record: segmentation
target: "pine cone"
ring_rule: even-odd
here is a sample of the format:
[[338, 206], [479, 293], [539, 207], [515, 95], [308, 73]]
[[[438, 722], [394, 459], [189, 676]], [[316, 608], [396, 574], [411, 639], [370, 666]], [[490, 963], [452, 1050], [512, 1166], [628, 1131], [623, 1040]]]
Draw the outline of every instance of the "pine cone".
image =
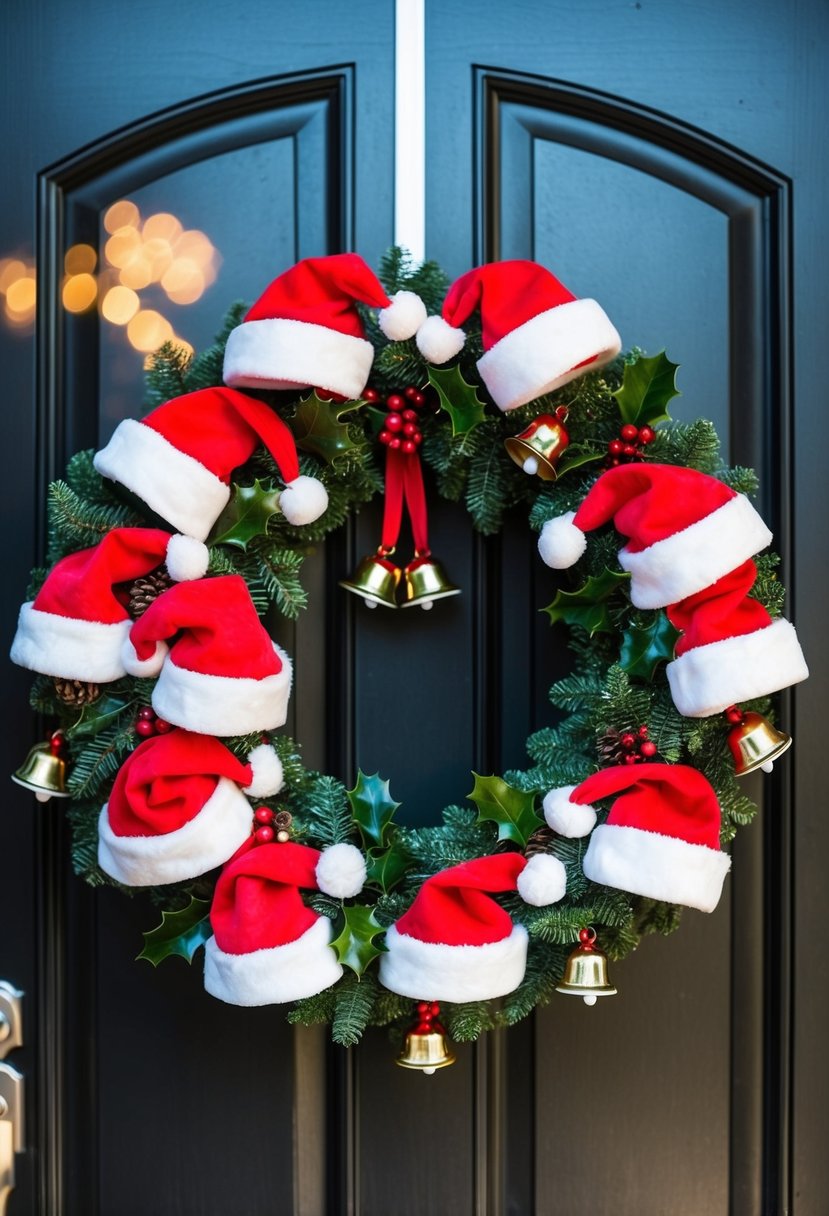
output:
[[525, 857], [529, 858], [537, 854], [548, 852], [548, 846], [553, 840], [555, 836], [554, 830], [545, 825], [536, 829], [530, 836], [525, 847]]
[[70, 679], [54, 678], [54, 686], [56, 695], [66, 705], [79, 707], [95, 702], [100, 696], [100, 687], [93, 683]]
[[173, 585], [173, 581], [165, 571], [158, 570], [136, 580], [130, 590], [128, 610], [133, 619], [138, 619], [154, 601], [160, 595]]

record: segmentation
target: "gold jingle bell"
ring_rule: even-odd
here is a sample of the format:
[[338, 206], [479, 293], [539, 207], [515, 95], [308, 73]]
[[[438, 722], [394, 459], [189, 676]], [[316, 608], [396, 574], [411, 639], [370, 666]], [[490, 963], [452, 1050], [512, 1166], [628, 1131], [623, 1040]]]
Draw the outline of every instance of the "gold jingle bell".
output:
[[735, 707], [725, 710], [727, 719], [733, 725], [728, 734], [728, 744], [734, 758], [735, 772], [738, 777], [752, 772], [759, 768], [768, 773], [772, 772], [773, 764], [792, 744], [792, 738], [770, 724], [766, 718], [754, 711], [742, 711]]
[[563, 978], [556, 988], [557, 992], [569, 995], [580, 996], [588, 1006], [594, 1005], [598, 997], [616, 995], [617, 989], [608, 981], [607, 970], [607, 958], [603, 951], [595, 946], [596, 934], [592, 928], [585, 928], [579, 931], [579, 945], [573, 950], [568, 959]]
[[406, 1034], [403, 1049], [395, 1062], [401, 1067], [418, 1070], [427, 1075], [432, 1075], [437, 1069], [445, 1067], [455, 1062], [455, 1057], [449, 1049], [444, 1029], [438, 1020], [440, 1009], [438, 1002], [418, 1002], [417, 1011], [417, 1021]]
[[569, 443], [569, 437], [563, 425], [568, 415], [567, 407], [559, 407], [553, 415], [546, 414], [540, 415], [530, 423], [526, 430], [505, 440], [504, 445], [512, 460], [529, 475], [537, 475], [545, 481], [554, 481], [556, 477], [556, 465]]
[[370, 609], [379, 606], [397, 609], [397, 589], [403, 573], [389, 558], [394, 551], [380, 547], [376, 552], [365, 557], [361, 560], [352, 579], [340, 581], [340, 586], [363, 598]]
[[63, 753], [64, 749], [64, 737], [62, 731], [55, 731], [47, 742], [40, 743], [32, 747], [22, 765], [11, 777], [14, 782], [34, 792], [38, 801], [46, 802], [52, 797], [69, 797], [66, 787], [67, 764]]
[[450, 582], [441, 565], [433, 559], [429, 552], [415, 554], [414, 558], [405, 568], [403, 577], [405, 600], [400, 606], [406, 608], [418, 606], [425, 610], [431, 610], [435, 600], [460, 594], [460, 589]]

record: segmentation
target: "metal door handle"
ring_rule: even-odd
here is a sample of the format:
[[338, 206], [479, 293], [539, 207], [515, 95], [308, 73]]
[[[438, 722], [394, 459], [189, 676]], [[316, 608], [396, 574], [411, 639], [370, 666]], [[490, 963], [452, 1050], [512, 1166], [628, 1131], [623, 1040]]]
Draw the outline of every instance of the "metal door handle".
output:
[[[24, 1079], [22, 1074], [8, 1063], [0, 1062], [0, 1216], [5, 1216], [8, 1198], [15, 1185], [15, 1154], [24, 1151]], [[5, 981], [0, 981], [0, 1061], [4, 1061], [9, 1052], [22, 1045], [22, 993]]]

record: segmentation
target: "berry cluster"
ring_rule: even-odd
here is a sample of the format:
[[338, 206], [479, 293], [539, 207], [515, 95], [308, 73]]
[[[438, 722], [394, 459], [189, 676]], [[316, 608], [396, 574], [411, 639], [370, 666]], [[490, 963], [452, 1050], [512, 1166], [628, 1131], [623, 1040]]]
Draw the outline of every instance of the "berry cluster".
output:
[[285, 810], [275, 812], [265, 805], [257, 807], [254, 813], [253, 835], [257, 844], [271, 843], [274, 839], [281, 844], [290, 840], [290, 828], [292, 821], [292, 815]]
[[[426, 396], [417, 388], [411, 386], [404, 389], [403, 394], [395, 393], [386, 396], [385, 404], [388, 411], [378, 438], [380, 443], [392, 450], [399, 450], [406, 454], [413, 454], [421, 444], [423, 438], [417, 411], [426, 405]], [[363, 398], [372, 403], [379, 403], [380, 397], [376, 390], [370, 388], [363, 391]]]
[[135, 726], [136, 733], [143, 739], [167, 733], [172, 729], [171, 723], [158, 717], [150, 706], [144, 706], [139, 711]]
[[619, 743], [622, 749], [622, 764], [633, 764], [651, 760], [657, 755], [657, 745], [648, 738], [648, 725], [642, 724], [635, 733], [628, 731], [619, 735]]
[[656, 432], [649, 425], [638, 427], [631, 423], [622, 426], [620, 430], [620, 437], [610, 441], [608, 445], [608, 455], [607, 462], [611, 467], [643, 458], [644, 448], [654, 440]]

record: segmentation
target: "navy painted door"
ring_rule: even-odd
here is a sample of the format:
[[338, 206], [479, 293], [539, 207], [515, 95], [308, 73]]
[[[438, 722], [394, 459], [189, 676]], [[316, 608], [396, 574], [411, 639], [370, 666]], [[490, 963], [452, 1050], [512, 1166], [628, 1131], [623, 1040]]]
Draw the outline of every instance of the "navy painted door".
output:
[[[826, 8], [735, 1], [723, 12], [681, 4], [426, 3], [427, 252], [455, 275], [481, 259], [529, 256], [547, 264], [579, 295], [596, 294], [629, 342], [682, 363], [680, 417], [711, 416], [735, 461], [759, 467], [797, 623], [814, 675], [784, 706], [797, 747], [766, 790], [764, 817], [740, 838], [728, 896], [715, 915], [688, 914], [675, 938], [650, 941], [614, 975], [624, 997], [589, 1011], [562, 1000], [507, 1036], [491, 1035], [431, 1082], [393, 1068], [393, 1045], [378, 1031], [351, 1053], [330, 1049], [317, 1031], [291, 1032], [277, 1010], [235, 1011], [205, 997], [197, 974], [171, 964], [155, 974], [131, 961], [148, 908], [106, 891], [87, 891], [68, 872], [66, 835], [58, 814], [11, 790], [2, 824], [1, 975], [26, 989], [27, 1047], [18, 1055], [31, 1095], [26, 1142], [10, 1213], [309, 1214], [539, 1213], [543, 1216], [817, 1215], [825, 1209], [826, 1161], [820, 1150], [826, 957], [820, 947], [826, 826], [820, 815], [821, 698], [828, 684], [818, 611], [827, 593], [820, 522], [826, 518], [821, 328], [826, 310], [826, 183], [819, 136], [826, 109]], [[222, 6], [89, 4], [6, 6], [6, 199], [0, 215], [0, 256], [38, 261], [38, 331], [0, 326], [7, 404], [0, 417], [9, 571], [1, 595], [5, 637], [43, 539], [42, 489], [76, 448], [99, 443], [140, 401], [141, 362], [95, 314], [72, 317], [61, 304], [64, 251], [79, 242], [103, 248], [102, 216], [121, 197], [208, 233], [222, 259], [215, 286], [174, 316], [188, 340], [204, 346], [231, 300], [253, 298], [273, 274], [303, 255], [355, 247], [373, 263], [393, 238], [394, 5], [387, 3]], [[385, 772], [410, 819], [428, 820], [467, 792], [470, 772], [521, 765], [523, 739], [546, 719], [549, 676], [566, 660], [562, 641], [533, 621], [547, 590], [523, 519], [486, 544], [470, 535], [464, 514], [444, 504], [435, 511], [435, 546], [465, 593], [435, 612], [385, 620], [343, 604], [335, 585], [376, 535], [377, 515], [367, 510], [307, 566], [313, 607], [284, 642], [295, 655], [297, 680], [289, 726], [309, 762], [350, 779], [357, 767]], [[7, 769], [16, 766], [34, 734], [24, 715], [27, 675], [8, 666], [3, 743]]]

